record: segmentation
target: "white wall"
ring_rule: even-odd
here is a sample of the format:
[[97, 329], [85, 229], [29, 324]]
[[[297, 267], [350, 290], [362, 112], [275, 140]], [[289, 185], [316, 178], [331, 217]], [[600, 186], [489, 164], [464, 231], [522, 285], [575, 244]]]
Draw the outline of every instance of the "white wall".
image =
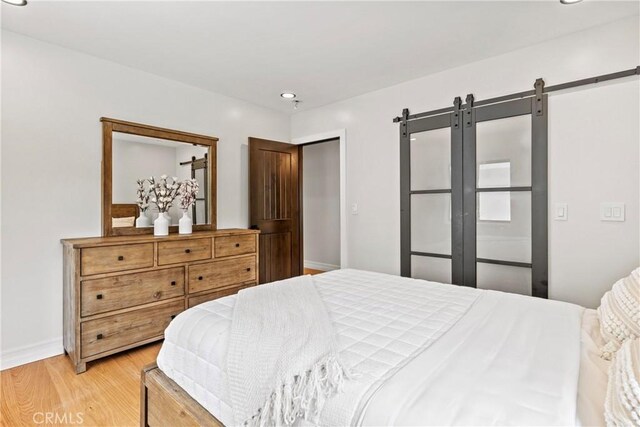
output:
[[222, 96], [9, 32], [2, 31], [2, 248], [2, 352], [3, 366], [22, 361], [21, 357], [30, 353], [33, 359], [62, 352], [62, 253], [59, 239], [64, 238], [100, 235], [100, 192], [101, 128], [99, 117], [105, 116], [220, 137], [218, 152], [218, 227], [247, 227], [247, 137], [254, 136], [278, 140], [289, 140], [290, 122], [286, 115], [241, 101]]
[[[624, 20], [374, 92], [316, 109], [295, 114], [292, 120], [292, 138], [339, 128], [347, 128], [347, 204], [358, 203], [359, 215], [347, 218], [349, 266], [398, 274], [400, 269], [399, 146], [398, 125], [391, 122], [406, 106], [414, 113], [440, 108], [451, 104], [454, 97], [472, 93], [480, 99], [531, 89], [536, 77], [543, 77], [549, 85], [636, 67], [640, 62], [640, 34], [637, 16]], [[624, 82], [620, 81], [597, 88], [584, 88], [572, 94], [554, 95], [549, 101], [550, 187], [549, 202], [569, 202], [569, 220], [565, 223], [550, 222], [550, 297], [595, 307], [602, 293], [618, 278], [629, 273], [640, 262], [638, 198], [640, 194], [638, 168], [639, 122], [638, 77]], [[598, 218], [599, 203], [604, 201], [626, 202], [627, 206], [627, 221], [623, 223], [601, 223]]]
[[324, 270], [339, 268], [340, 264], [340, 140], [336, 140], [310, 145], [303, 147], [303, 191], [304, 257], [305, 267]]

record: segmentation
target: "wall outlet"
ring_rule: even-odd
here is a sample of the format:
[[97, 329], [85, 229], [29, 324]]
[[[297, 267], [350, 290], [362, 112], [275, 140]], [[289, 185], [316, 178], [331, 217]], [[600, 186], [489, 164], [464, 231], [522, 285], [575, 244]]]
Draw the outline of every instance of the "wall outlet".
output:
[[601, 221], [608, 221], [621, 222], [625, 221], [625, 203], [620, 203], [607, 202], [601, 203], [600, 210], [600, 217]]
[[351, 206], [351, 214], [354, 215], [358, 215], [359, 211], [358, 210], [358, 205], [357, 203], [353, 203]]

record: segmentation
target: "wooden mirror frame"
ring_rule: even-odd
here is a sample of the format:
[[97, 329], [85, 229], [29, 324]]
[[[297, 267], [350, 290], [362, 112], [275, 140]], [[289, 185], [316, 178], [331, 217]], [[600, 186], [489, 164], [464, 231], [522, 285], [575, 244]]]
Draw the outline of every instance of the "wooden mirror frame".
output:
[[[190, 133], [147, 125], [102, 117], [101, 119], [103, 131], [103, 155], [101, 167], [102, 173], [102, 236], [113, 236], [153, 234], [153, 227], [142, 228], [128, 227], [112, 227], [112, 197], [113, 161], [112, 154], [113, 132], [117, 132], [175, 141], [190, 144], [195, 144], [208, 147], [208, 171], [209, 203], [208, 210], [210, 218], [209, 224], [193, 224], [193, 231], [216, 230], [217, 212], [216, 208], [217, 186], [216, 167], [217, 163], [216, 150], [218, 138]], [[170, 226], [169, 232], [175, 234], [178, 230], [178, 226]]]

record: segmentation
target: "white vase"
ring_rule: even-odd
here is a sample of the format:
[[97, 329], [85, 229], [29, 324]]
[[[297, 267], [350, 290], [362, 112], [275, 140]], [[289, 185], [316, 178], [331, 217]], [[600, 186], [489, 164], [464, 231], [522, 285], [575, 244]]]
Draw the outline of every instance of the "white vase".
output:
[[186, 210], [184, 212], [183, 210], [183, 215], [179, 221], [179, 234], [191, 234], [192, 232], [192, 228], [193, 222], [192, 220], [189, 216]]
[[144, 212], [141, 212], [139, 217], [137, 218], [135, 222], [136, 228], [145, 228], [151, 226], [151, 222], [150, 218], [146, 215], [146, 212], [142, 211]]
[[161, 213], [158, 217], [154, 222], [154, 235], [157, 236], [167, 236], [169, 233], [169, 221], [166, 217], [166, 216]]

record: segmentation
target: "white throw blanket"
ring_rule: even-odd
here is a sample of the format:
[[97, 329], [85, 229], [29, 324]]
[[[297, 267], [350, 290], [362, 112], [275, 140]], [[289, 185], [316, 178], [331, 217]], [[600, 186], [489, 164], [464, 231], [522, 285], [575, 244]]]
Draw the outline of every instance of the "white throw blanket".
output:
[[229, 389], [236, 425], [261, 426], [290, 425], [300, 418], [316, 423], [326, 399], [340, 391], [344, 381], [348, 376], [348, 371], [338, 358], [336, 336], [331, 320], [310, 275], [241, 290], [237, 297], [234, 309], [227, 358]]

